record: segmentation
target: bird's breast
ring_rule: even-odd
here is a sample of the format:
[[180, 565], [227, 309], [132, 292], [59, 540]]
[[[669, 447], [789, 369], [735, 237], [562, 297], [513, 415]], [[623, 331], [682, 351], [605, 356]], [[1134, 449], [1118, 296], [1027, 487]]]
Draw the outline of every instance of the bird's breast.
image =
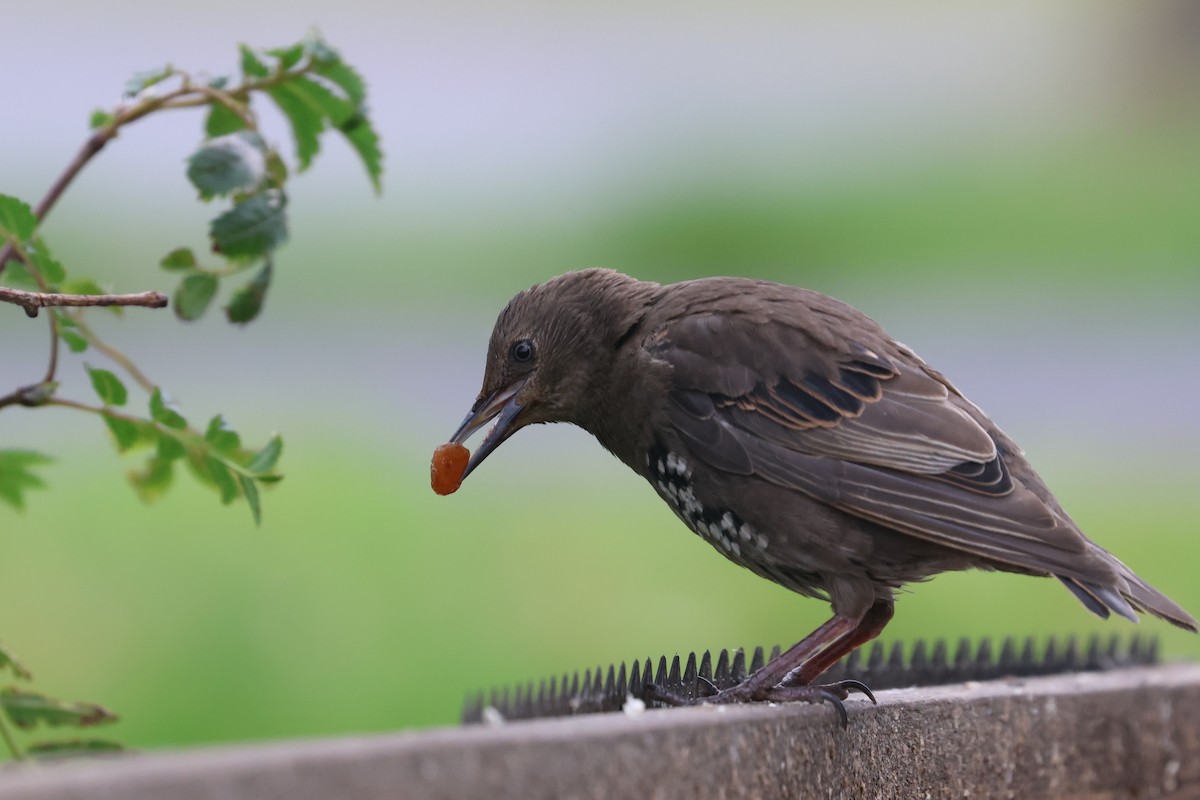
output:
[[648, 478], [658, 493], [674, 512], [688, 527], [730, 558], [739, 562], [759, 560], [768, 547], [769, 541], [766, 535], [748, 522], [733, 508], [707, 495], [703, 486], [698, 487], [694, 479], [693, 466], [688, 456], [657, 442], [646, 451], [645, 464]]

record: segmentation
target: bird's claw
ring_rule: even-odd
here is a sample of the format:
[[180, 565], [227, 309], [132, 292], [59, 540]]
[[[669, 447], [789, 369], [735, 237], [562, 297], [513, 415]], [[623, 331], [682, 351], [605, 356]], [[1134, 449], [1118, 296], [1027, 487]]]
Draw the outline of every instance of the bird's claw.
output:
[[740, 684], [709, 695], [692, 698], [671, 691], [655, 684], [645, 684], [644, 698], [672, 706], [682, 706], [706, 704], [728, 704], [754, 702], [792, 702], [829, 703], [834, 707], [844, 728], [848, 723], [848, 713], [843, 702], [853, 691], [865, 695], [873, 704], [877, 704], [876, 697], [868, 686], [857, 680], [845, 680], [834, 683], [819, 685], [788, 686], [780, 685], [751, 694], [744, 689], [745, 684]]

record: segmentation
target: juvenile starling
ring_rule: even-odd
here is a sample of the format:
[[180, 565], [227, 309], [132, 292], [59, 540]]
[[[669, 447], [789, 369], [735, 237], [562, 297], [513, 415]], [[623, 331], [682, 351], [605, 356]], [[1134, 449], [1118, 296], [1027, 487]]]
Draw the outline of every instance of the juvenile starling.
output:
[[459, 444], [491, 420], [497, 420], [467, 464], [464, 478], [516, 430], [533, 423], [574, 422], [648, 482], [684, 523], [730, 560], [791, 590], [830, 601], [834, 617], [742, 683], [705, 699], [709, 702], [799, 699], [840, 703], [851, 690], [870, 692], [854, 681], [820, 687], [813, 682], [842, 657], [879, 634], [892, 616], [896, 589], [941, 572], [974, 568], [1057, 577], [1088, 609], [1102, 617], [1147, 612], [1194, 632], [1194, 618], [1081, 533], [1025, 459], [1020, 448], [944, 377], [858, 310], [817, 292], [768, 282], [731, 278], [702, 279], [664, 286], [593, 268], [563, 275], [519, 293], [501, 312], [491, 335], [482, 390], [452, 441]]

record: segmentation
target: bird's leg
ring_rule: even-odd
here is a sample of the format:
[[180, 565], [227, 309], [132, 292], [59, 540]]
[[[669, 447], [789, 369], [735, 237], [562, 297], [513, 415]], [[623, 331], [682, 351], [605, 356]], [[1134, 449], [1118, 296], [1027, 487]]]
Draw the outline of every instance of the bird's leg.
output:
[[879, 635], [891, 619], [894, 612], [894, 603], [888, 599], [875, 602], [861, 619], [850, 635], [835, 642], [808, 660], [778, 681], [779, 685], [789, 687], [807, 686], [836, 664], [843, 657]]
[[811, 681], [826, 671], [846, 654], [878, 635], [892, 617], [893, 603], [889, 600], [879, 600], [859, 617], [836, 615], [798, 643], [739, 684], [710, 696], [693, 700], [677, 697], [656, 687], [647, 686], [647, 696], [672, 705], [682, 705], [700, 702], [721, 704], [760, 701], [788, 701], [829, 702], [834, 705], [845, 724], [847, 717], [842, 701], [853, 691], [861, 692], [874, 702], [874, 697], [869, 688], [860, 682], [851, 680], [825, 685], [812, 685]]

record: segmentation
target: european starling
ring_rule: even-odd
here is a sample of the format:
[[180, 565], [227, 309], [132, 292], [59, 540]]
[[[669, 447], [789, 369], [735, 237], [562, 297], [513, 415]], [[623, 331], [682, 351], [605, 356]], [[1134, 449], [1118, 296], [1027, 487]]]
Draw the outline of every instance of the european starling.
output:
[[683, 522], [731, 561], [800, 594], [829, 600], [834, 616], [740, 685], [705, 699], [710, 702], [798, 699], [839, 702], [862, 684], [813, 685], [816, 678], [849, 652], [878, 635], [892, 616], [896, 589], [944, 571], [974, 568], [1056, 577], [1091, 611], [1103, 617], [1147, 612], [1194, 632], [1198, 624], [1189, 614], [1084, 535], [1053, 497], [1016, 444], [945, 378], [863, 313], [821, 293], [775, 283], [732, 278], [694, 280], [665, 286], [599, 268], [565, 274], [517, 294], [500, 314], [490, 339], [482, 390], [452, 441], [459, 444], [492, 419], [497, 420], [467, 464], [464, 478], [509, 436], [530, 423], [570, 422], [584, 429], [652, 486]]

